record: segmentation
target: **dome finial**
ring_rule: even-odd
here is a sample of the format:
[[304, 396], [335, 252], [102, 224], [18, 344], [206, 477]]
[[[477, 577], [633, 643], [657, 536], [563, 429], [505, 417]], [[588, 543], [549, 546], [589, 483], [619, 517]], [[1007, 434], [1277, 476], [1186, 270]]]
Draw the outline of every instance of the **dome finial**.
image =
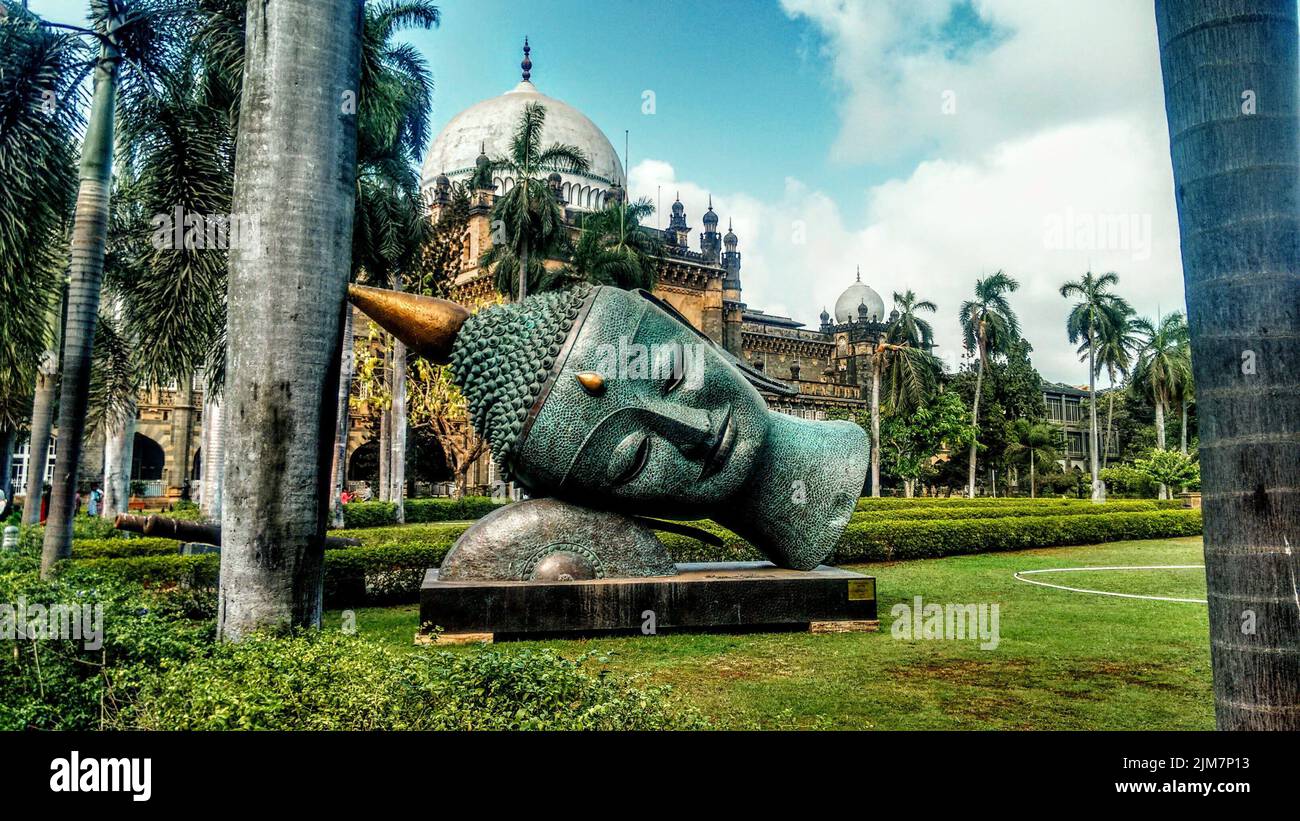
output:
[[855, 267], [857, 267], [856, 280], [857, 282], [861, 282], [860, 269], [860, 264]]
[[526, 82], [530, 81], [532, 63], [530, 57], [530, 47], [527, 35], [524, 40], [523, 51], [524, 56], [520, 65], [522, 70], [522, 79]]

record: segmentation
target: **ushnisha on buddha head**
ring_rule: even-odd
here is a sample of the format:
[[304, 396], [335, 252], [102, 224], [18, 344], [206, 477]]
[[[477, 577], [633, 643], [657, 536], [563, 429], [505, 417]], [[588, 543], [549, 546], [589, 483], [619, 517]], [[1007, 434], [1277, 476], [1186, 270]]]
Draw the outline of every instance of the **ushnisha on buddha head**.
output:
[[449, 366], [467, 400], [471, 424], [487, 441], [502, 473], [535, 496], [552, 496], [574, 504], [635, 515], [679, 519], [711, 518], [745, 537], [778, 566], [808, 570], [827, 560], [841, 536], [862, 490], [869, 464], [867, 434], [853, 422], [805, 420], [770, 411], [755, 385], [778, 385], [751, 371], [647, 293], [583, 285], [469, 312], [461, 305], [439, 299], [352, 285], [349, 298], [363, 311], [425, 358]]

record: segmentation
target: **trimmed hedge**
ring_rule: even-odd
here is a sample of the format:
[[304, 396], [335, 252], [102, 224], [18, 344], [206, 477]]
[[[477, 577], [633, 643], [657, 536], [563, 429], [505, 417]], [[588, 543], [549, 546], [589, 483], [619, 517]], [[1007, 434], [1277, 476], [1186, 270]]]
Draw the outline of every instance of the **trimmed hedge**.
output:
[[[972, 499], [955, 497], [927, 497], [903, 498], [899, 497], [859, 498], [855, 509], [862, 511], [892, 510], [925, 507], [969, 507], [973, 508], [1028, 505], [1063, 511], [1071, 508], [1096, 507], [1090, 499], [1062, 498], [995, 497], [979, 497]], [[1149, 503], [1160, 509], [1172, 509], [1183, 508], [1182, 500], [1135, 499], [1122, 501], [1126, 503], [1136, 501]], [[1103, 507], [1120, 502], [1107, 502]]]
[[[1011, 550], [1197, 535], [1202, 531], [1201, 510], [1139, 510], [1100, 516], [1088, 512], [1069, 515], [1001, 516], [974, 518], [855, 520], [849, 524], [830, 561], [835, 564], [893, 561]], [[377, 528], [350, 533], [367, 540], [363, 546], [326, 551], [324, 594], [327, 606], [339, 607], [415, 601], [426, 569], [438, 566], [466, 526], [461, 524]], [[119, 558], [87, 558], [76, 561], [76, 566], [110, 573], [152, 586], [216, 587], [220, 556], [212, 555], [148, 555]], [[675, 561], [757, 561], [764, 557], [738, 535], [708, 520], [692, 523], [719, 536], [724, 543], [721, 549], [677, 534], [659, 533]]]
[[881, 510], [856, 510], [852, 516], [852, 521], [943, 520], [975, 518], [998, 518], [1024, 516], [1093, 515], [1126, 512], [1153, 511], [1165, 509], [1154, 500], [1132, 500], [1093, 504], [1089, 502], [1079, 506], [1058, 507], [1054, 506], [1009, 504], [964, 506], [959, 505], [906, 507]]
[[74, 539], [72, 546], [72, 559], [125, 558], [142, 556], [179, 554], [180, 542], [172, 539], [155, 537], [127, 538]]
[[[425, 498], [409, 499], [404, 502], [405, 520], [407, 524], [479, 519], [508, 500], [496, 500], [489, 497], [468, 496], [460, 499], [440, 498]], [[396, 505], [390, 502], [372, 501], [368, 502], [354, 502], [344, 506], [344, 522], [347, 529], [377, 527], [396, 524]]]
[[950, 520], [863, 522], [851, 522], [836, 549], [835, 563], [894, 561], [987, 552], [1197, 535], [1202, 532], [1201, 510], [1161, 510], [1115, 513], [1107, 516], [1079, 515], [1035, 516]]

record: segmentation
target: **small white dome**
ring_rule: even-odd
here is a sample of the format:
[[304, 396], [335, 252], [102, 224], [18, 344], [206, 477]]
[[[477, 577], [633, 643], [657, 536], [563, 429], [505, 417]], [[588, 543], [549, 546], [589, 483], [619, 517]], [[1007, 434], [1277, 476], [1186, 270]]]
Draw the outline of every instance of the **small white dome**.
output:
[[[464, 181], [472, 174], [481, 149], [492, 159], [508, 155], [516, 125], [525, 106], [530, 103], [541, 103], [545, 109], [545, 122], [542, 134], [542, 147], [557, 143], [575, 146], [583, 151], [589, 162], [589, 171], [577, 174], [562, 172], [562, 193], [572, 208], [597, 209], [602, 207], [609, 188], [616, 182], [623, 183], [624, 173], [621, 161], [607, 137], [589, 118], [568, 104], [540, 93], [530, 81], [525, 80], [506, 93], [477, 103], [452, 118], [433, 141], [422, 167], [422, 189], [431, 190], [439, 173], [444, 173], [453, 180]], [[514, 180], [501, 179], [496, 192], [500, 195], [513, 186]]]
[[836, 301], [834, 309], [834, 320], [839, 324], [858, 321], [859, 315], [859, 305], [866, 304], [868, 318], [878, 322], [886, 318], [884, 301], [876, 291], [859, 280], [847, 288]]

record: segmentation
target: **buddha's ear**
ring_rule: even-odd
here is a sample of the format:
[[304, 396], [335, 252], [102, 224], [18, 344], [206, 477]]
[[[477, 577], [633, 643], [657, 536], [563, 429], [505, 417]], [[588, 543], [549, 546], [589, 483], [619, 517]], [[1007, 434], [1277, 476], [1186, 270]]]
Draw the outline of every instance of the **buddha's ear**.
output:
[[788, 396], [798, 395], [798, 391], [785, 383], [767, 376], [732, 354], [690, 323], [676, 308], [643, 289], [636, 289], [635, 293], [658, 307], [683, 325], [711, 346], [740, 371], [747, 381], [757, 389], [765, 392]]

